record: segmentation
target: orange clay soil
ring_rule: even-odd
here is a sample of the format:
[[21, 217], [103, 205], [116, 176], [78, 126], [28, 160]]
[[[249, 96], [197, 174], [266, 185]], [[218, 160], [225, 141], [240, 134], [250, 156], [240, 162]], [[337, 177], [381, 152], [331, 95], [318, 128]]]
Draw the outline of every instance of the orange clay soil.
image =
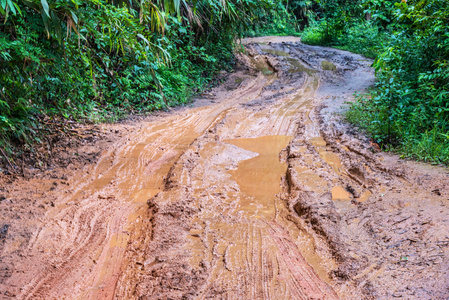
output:
[[334, 49], [302, 45], [297, 38], [265, 37], [242, 40], [248, 52], [240, 56], [237, 68], [224, 83], [195, 101], [191, 106], [124, 124], [99, 126], [102, 136], [99, 141], [57, 152], [60, 157], [64, 152], [77, 153], [78, 159], [59, 167], [13, 180], [8, 176], [1, 177], [0, 202], [0, 298], [35, 299], [340, 299], [447, 299], [449, 295], [449, 173], [447, 169], [403, 161], [394, 156], [376, 152], [371, 142], [338, 119], [344, 101], [351, 101], [353, 92], [363, 90], [373, 84], [374, 77], [370, 61], [358, 55]]

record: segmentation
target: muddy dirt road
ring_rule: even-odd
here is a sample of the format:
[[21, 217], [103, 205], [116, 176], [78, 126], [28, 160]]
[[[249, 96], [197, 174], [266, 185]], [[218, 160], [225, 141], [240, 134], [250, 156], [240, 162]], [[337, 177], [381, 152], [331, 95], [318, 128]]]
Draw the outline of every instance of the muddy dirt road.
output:
[[357, 91], [361, 91], [373, 84], [374, 76], [370, 61], [358, 55], [333, 49], [303, 45], [295, 38], [265, 37], [245, 40], [247, 54], [241, 55], [235, 72], [228, 75], [226, 81], [189, 107], [161, 114], [135, 125], [110, 127], [110, 132], [127, 131], [122, 136], [116, 135], [94, 163], [81, 168], [68, 167], [38, 178], [9, 181], [3, 178], [0, 224], [0, 298], [35, 299], [416, 299], [447, 299], [449, 295], [449, 173], [447, 169], [401, 161], [397, 157], [376, 152], [376, 146], [339, 120], [340, 107]]

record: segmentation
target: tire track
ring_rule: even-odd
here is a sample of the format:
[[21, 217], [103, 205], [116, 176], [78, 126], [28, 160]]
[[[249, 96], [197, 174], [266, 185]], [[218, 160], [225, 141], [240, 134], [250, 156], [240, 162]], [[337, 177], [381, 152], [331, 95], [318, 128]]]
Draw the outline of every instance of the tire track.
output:
[[[114, 295], [118, 278], [121, 273], [126, 245], [130, 242], [130, 233], [136, 229], [132, 222], [142, 219], [147, 200], [164, 189], [164, 180], [172, 166], [197, 137], [207, 131], [210, 126], [220, 121], [229, 109], [240, 103], [248, 100], [259, 94], [270, 79], [264, 76], [257, 76], [248, 79], [244, 88], [227, 93], [218, 104], [189, 110], [151, 122], [138, 131], [128, 136], [128, 141], [105, 154], [98, 165], [92, 167], [87, 175], [74, 184], [74, 189], [72, 193], [59, 199], [54, 210], [48, 212], [41, 228], [36, 233], [28, 247], [27, 255], [30, 259], [24, 259], [21, 265], [32, 265], [34, 274], [28, 273], [31, 278], [22, 288], [18, 299], [58, 299], [62, 298], [109, 299]], [[21, 279], [13, 276], [9, 281], [20, 284]], [[36, 255], [40, 256], [40, 262], [29, 260]]]
[[[284, 58], [262, 51], [259, 45], [247, 45], [249, 55], [241, 57], [243, 68], [230, 76], [226, 84], [212, 91], [214, 99], [201, 106], [165, 114], [150, 121], [104, 154], [97, 165], [91, 167], [82, 178], [75, 179], [66, 193], [61, 195], [54, 208], [47, 213], [41, 227], [32, 238], [26, 255], [20, 265], [31, 270], [26, 277], [19, 274], [10, 277], [10, 283], [22, 287], [18, 299], [321, 299], [335, 299], [358, 295], [352, 285], [340, 290], [331, 276], [337, 269], [338, 258], [325, 229], [305, 218], [313, 208], [307, 207], [307, 199], [314, 198], [306, 192], [323, 190], [327, 196], [333, 186], [347, 184], [350, 172], [338, 161], [341, 153], [326, 144], [327, 138], [316, 109], [322, 100], [317, 91], [342, 76], [318, 69], [323, 59], [306, 47], [290, 41], [276, 46], [289, 55]], [[273, 75], [264, 76], [256, 68], [273, 69]], [[350, 61], [348, 69], [357, 67], [356, 63]]]
[[[329, 285], [327, 274], [335, 264], [332, 259], [324, 260], [311, 247], [321, 242], [306, 234], [286, 217], [293, 213], [287, 205], [288, 190], [283, 185], [288, 166], [278, 158], [296, 133], [300, 116], [309, 114], [313, 106], [315, 92], [319, 85], [320, 75], [311, 74], [305, 79], [303, 74], [294, 80], [284, 81], [281, 74], [270, 82], [270, 88], [266, 88], [246, 105], [227, 111], [226, 116], [205, 134], [197, 138], [170, 171], [170, 184], [168, 188], [149, 201], [153, 214], [151, 221], [152, 237], [135, 243], [127, 250], [130, 267], [125, 270], [119, 282], [116, 298], [149, 299], [174, 298], [203, 299], [338, 299], [337, 295]], [[284, 90], [299, 90], [294, 94], [272, 92], [279, 87]], [[139, 257], [141, 267], [135, 268], [136, 257]], [[303, 248], [308, 256], [308, 261], [301, 254]]]

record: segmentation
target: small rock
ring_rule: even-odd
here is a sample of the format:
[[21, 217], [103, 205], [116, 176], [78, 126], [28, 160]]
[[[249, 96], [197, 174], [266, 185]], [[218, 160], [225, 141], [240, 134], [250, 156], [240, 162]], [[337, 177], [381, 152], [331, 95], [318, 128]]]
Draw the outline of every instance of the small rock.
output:
[[0, 240], [3, 239], [5, 239], [8, 232], [8, 230], [10, 226], [9, 224], [7, 224], [3, 225], [0, 229]]

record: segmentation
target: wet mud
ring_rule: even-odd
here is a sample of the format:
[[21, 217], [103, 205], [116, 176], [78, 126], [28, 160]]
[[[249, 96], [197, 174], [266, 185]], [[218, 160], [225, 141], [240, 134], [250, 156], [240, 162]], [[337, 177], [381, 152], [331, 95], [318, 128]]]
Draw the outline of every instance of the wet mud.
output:
[[242, 40], [247, 53], [239, 55], [238, 66], [222, 85], [199, 97], [192, 106], [162, 114], [121, 129], [125, 134], [103, 150], [92, 165], [69, 170], [54, 170], [51, 176], [11, 181], [3, 177], [0, 225], [0, 298], [37, 299], [424, 299], [447, 299], [449, 295], [448, 259], [449, 255], [449, 174], [448, 169], [399, 160], [396, 156], [379, 153], [369, 140], [341, 120], [342, 105], [353, 98], [352, 94], [373, 85], [374, 75], [369, 61], [358, 55], [333, 49], [303, 45], [296, 37], [264, 37]]

